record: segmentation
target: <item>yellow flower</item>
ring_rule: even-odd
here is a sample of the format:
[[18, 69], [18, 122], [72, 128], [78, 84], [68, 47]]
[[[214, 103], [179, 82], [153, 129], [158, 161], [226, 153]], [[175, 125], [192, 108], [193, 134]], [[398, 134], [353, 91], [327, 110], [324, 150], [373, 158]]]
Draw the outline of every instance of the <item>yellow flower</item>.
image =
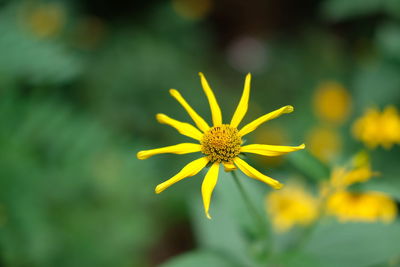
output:
[[373, 171], [372, 171], [371, 167], [369, 163], [357, 167], [351, 170], [347, 170], [347, 169], [342, 167], [338, 167], [334, 168], [332, 174], [330, 182], [332, 187], [336, 189], [342, 189], [347, 187], [355, 183], [360, 182], [364, 182], [368, 181], [371, 177], [378, 175], [378, 173]]
[[178, 174], [168, 180], [158, 185], [155, 190], [157, 194], [163, 191], [180, 180], [197, 174], [205, 167], [209, 164], [211, 165], [203, 181], [201, 189], [206, 216], [210, 219], [209, 209], [212, 193], [217, 182], [220, 164], [224, 165], [226, 172], [238, 168], [248, 176], [263, 182], [277, 189], [281, 188], [282, 184], [276, 180], [265, 175], [255, 169], [239, 157], [239, 153], [253, 153], [265, 156], [276, 156], [299, 150], [304, 149], [305, 145], [295, 146], [282, 146], [258, 144], [242, 145], [242, 137], [257, 129], [260, 125], [285, 113], [289, 113], [293, 111], [293, 106], [286, 106], [264, 115], [257, 119], [238, 129], [239, 125], [247, 111], [250, 92], [250, 86], [251, 74], [246, 75], [243, 93], [236, 110], [229, 124], [223, 124], [221, 111], [213, 92], [203, 74], [199, 73], [203, 89], [208, 99], [211, 109], [213, 125], [211, 126], [190, 106], [177, 90], [171, 88], [170, 93], [182, 106], [187, 112], [198, 128], [188, 123], [181, 122], [171, 118], [164, 114], [157, 114], [156, 118], [161, 123], [169, 125], [174, 128], [180, 133], [194, 139], [199, 143], [183, 143], [166, 147], [138, 152], [137, 157], [143, 160], [157, 154], [165, 153], [184, 154], [196, 152], [201, 152], [204, 156], [187, 164]]
[[203, 18], [209, 14], [211, 10], [213, 5], [213, 1], [211, 0], [172, 0], [172, 6], [176, 13], [181, 16], [188, 19], [195, 20]]
[[350, 167], [340, 166], [334, 167], [331, 173], [329, 181], [327, 181], [321, 184], [320, 192], [322, 197], [326, 197], [334, 192], [347, 189], [351, 185], [357, 183], [365, 182], [374, 176], [380, 175], [378, 174], [380, 173], [372, 171], [372, 170], [368, 154], [363, 151], [356, 154], [353, 158]]
[[318, 200], [310, 194], [304, 190], [302, 186], [295, 184], [288, 184], [281, 190], [272, 192], [266, 196], [267, 213], [271, 216], [272, 225], [277, 232], [286, 232], [296, 225], [301, 225], [306, 226], [313, 222], [318, 217]]
[[371, 222], [380, 221], [388, 223], [393, 221], [396, 217], [397, 213], [397, 207], [394, 201], [383, 193], [371, 191], [369, 192], [358, 193], [343, 191], [338, 191], [330, 196], [326, 206], [327, 214], [336, 216], [341, 222]]
[[336, 167], [333, 171], [329, 182], [324, 184], [322, 188], [321, 195], [325, 200], [325, 209], [327, 214], [336, 216], [342, 222], [373, 222], [378, 221], [389, 222], [393, 221], [397, 213], [397, 207], [394, 201], [389, 197], [382, 193], [370, 191], [371, 192], [353, 192], [347, 191], [347, 187], [355, 183], [365, 182], [378, 173], [372, 171], [368, 156], [365, 152], [360, 152], [353, 157], [352, 164], [352, 169], [341, 167]]
[[27, 14], [26, 21], [29, 25], [32, 31], [36, 35], [41, 38], [50, 37], [55, 35], [60, 32], [61, 29], [65, 23], [65, 11], [61, 5], [55, 4], [42, 4], [44, 5], [35, 6], [30, 12], [30, 14]]
[[393, 106], [387, 106], [383, 112], [379, 112], [376, 108], [371, 108], [366, 111], [363, 116], [356, 121], [353, 126], [353, 133], [355, 138], [365, 143], [368, 147], [373, 148], [380, 145], [386, 149], [390, 149], [394, 144], [400, 144], [400, 118], [398, 114], [397, 109]]
[[323, 83], [318, 87], [314, 96], [314, 110], [317, 115], [322, 119], [327, 122], [339, 124], [345, 121], [348, 116], [350, 112], [351, 106], [351, 97], [347, 90], [339, 83], [333, 81], [329, 81]]
[[307, 138], [308, 149], [313, 155], [319, 159], [324, 162], [329, 162], [333, 160], [338, 155], [342, 148], [342, 139], [337, 130], [331, 127], [325, 126], [319, 126], [312, 129], [307, 135], [306, 140]]

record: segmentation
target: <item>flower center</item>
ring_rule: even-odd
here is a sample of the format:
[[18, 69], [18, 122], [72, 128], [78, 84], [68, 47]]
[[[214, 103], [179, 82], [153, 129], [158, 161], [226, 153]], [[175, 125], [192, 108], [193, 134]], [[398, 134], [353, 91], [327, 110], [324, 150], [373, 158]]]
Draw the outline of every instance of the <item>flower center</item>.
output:
[[234, 128], [227, 124], [224, 124], [219, 126], [215, 126], [209, 129], [203, 136], [201, 143], [202, 147], [201, 149], [202, 153], [206, 155], [210, 162], [231, 162], [235, 157], [239, 155], [241, 146], [242, 140], [238, 133], [238, 129]]

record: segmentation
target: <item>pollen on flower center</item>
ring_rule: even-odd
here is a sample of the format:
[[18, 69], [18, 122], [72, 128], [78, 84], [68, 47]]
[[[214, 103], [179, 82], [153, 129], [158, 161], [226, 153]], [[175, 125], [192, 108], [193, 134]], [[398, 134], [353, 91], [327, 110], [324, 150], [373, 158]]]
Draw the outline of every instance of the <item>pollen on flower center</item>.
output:
[[241, 136], [239, 136], [237, 128], [234, 128], [227, 124], [224, 124], [219, 126], [215, 126], [211, 128], [206, 132], [205, 132], [201, 141], [201, 149], [202, 153], [206, 155], [210, 162], [231, 162], [235, 157], [239, 155], [242, 142]]

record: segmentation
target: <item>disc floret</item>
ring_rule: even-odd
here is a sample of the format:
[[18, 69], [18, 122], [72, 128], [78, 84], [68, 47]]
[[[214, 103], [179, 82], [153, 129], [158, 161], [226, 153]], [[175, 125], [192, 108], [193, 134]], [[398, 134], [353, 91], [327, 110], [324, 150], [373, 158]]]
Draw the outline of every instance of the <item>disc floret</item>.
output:
[[239, 155], [242, 142], [241, 136], [239, 134], [237, 129], [227, 124], [223, 124], [221, 125], [212, 127], [206, 132], [205, 132], [201, 141], [201, 152], [208, 157], [209, 162], [232, 162], [233, 159]]

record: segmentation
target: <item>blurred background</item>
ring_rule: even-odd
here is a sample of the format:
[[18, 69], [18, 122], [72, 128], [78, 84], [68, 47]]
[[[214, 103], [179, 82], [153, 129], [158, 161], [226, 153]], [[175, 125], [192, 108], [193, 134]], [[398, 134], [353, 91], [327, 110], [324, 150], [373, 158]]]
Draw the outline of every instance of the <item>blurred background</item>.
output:
[[[212, 221], [207, 220], [202, 210], [200, 190], [203, 173], [179, 183], [159, 196], [154, 194], [155, 186], [174, 175], [195, 156], [162, 155], [140, 162], [135, 155], [140, 150], [170, 145], [185, 141], [185, 137], [156, 122], [155, 113], [163, 112], [178, 120], [189, 122], [189, 118], [167, 92], [176, 87], [200, 114], [210, 121], [209, 107], [200, 86], [198, 71], [205, 74], [220, 103], [225, 121], [229, 121], [240, 98], [245, 75], [249, 72], [253, 74], [250, 107], [244, 122], [249, 122], [259, 116], [288, 104], [295, 106], [295, 112], [264, 125], [248, 137], [248, 142], [281, 145], [306, 144], [308, 150], [289, 157], [265, 158], [249, 156], [249, 161], [263, 172], [285, 183], [295, 179], [316, 196], [323, 179], [328, 180], [334, 167], [346, 165], [361, 150], [367, 151], [372, 170], [380, 173], [379, 177], [357, 186], [356, 190], [372, 190], [381, 192], [397, 205], [400, 198], [399, 160], [400, 120], [396, 111], [400, 103], [400, 0], [305, 0], [301, 1], [257, 0], [250, 1], [204, 0], [141, 1], [69, 0], [50, 1], [34, 0], [0, 0], [0, 266], [175, 266], [264, 266], [273, 261], [276, 266], [326, 266], [400, 266], [400, 231], [396, 212], [382, 224], [376, 214], [372, 222], [345, 222], [332, 218], [309, 228], [278, 231], [269, 235], [271, 257], [258, 257], [266, 248], [252, 239], [250, 218], [228, 173], [221, 175], [211, 206]], [[266, 217], [274, 215], [264, 204], [264, 197], [273, 191], [266, 186], [241, 176], [255, 203]], [[363, 126], [354, 126], [368, 109], [376, 115]], [[388, 107], [393, 111], [389, 119], [373, 119]], [[377, 127], [365, 135], [361, 133], [369, 124]]]

